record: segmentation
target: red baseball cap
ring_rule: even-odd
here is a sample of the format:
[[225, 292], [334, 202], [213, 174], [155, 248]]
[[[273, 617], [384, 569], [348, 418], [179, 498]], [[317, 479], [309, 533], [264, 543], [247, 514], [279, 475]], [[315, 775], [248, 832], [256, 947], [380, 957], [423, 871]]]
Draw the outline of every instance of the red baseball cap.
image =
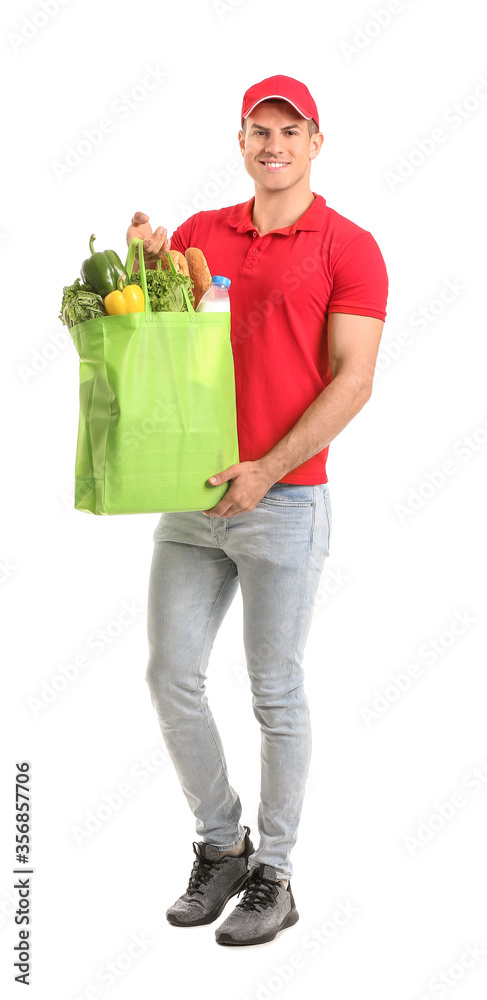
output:
[[269, 99], [282, 99], [293, 105], [300, 115], [309, 120], [313, 118], [319, 128], [318, 110], [315, 102], [306, 86], [297, 80], [287, 76], [280, 75], [267, 78], [248, 89], [244, 95], [242, 107], [242, 122], [250, 114], [254, 107], [262, 101]]

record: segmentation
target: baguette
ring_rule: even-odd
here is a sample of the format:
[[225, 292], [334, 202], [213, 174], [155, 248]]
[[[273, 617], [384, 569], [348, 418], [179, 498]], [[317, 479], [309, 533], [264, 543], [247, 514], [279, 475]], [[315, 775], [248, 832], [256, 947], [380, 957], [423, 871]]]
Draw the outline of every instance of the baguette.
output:
[[189, 270], [190, 277], [193, 283], [194, 305], [194, 309], [196, 309], [202, 297], [209, 288], [211, 284], [211, 275], [205, 258], [201, 250], [195, 247], [191, 247], [187, 249], [185, 254]]
[[[186, 258], [181, 252], [174, 250], [170, 250], [169, 254], [177, 272], [186, 275], [190, 275]], [[162, 270], [169, 270], [170, 266], [166, 254], [161, 260], [161, 266]]]

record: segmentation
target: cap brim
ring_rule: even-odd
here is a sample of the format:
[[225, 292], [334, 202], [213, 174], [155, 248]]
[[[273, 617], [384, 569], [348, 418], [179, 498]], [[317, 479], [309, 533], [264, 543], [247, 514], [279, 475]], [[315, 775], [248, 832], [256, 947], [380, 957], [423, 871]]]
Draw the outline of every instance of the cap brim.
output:
[[243, 118], [247, 118], [248, 116], [257, 105], [267, 100], [276, 99], [282, 100], [292, 105], [299, 113], [303, 117], [307, 120], [312, 120], [312, 116], [306, 116], [298, 106], [293, 102], [286, 97], [282, 95], [273, 94], [275, 95], [269, 95], [265, 98], [261, 98], [252, 105], [243, 116]]

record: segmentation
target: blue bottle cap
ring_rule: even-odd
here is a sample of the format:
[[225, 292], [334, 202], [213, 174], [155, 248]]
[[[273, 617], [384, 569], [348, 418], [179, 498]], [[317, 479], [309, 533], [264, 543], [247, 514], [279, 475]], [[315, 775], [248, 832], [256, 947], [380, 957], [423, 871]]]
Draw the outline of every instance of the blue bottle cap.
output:
[[231, 279], [220, 275], [213, 275], [212, 278], [212, 283], [215, 283], [223, 287], [228, 289], [231, 284]]

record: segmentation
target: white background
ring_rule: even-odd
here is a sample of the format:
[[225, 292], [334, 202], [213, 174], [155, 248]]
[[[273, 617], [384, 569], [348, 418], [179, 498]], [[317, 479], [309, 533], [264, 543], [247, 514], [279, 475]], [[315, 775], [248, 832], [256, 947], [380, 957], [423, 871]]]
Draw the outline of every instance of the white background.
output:
[[[4, 5], [1, 35], [3, 156], [0, 254], [2, 266], [2, 510], [0, 602], [3, 620], [0, 930], [2, 996], [16, 997], [22, 988], [13, 982], [14, 762], [32, 761], [32, 996], [52, 1000], [178, 996], [218, 1000], [310, 996], [406, 1000], [484, 997], [487, 983], [486, 875], [485, 546], [485, 140], [487, 101], [486, 19], [479, 1], [405, 0], [378, 18], [363, 0], [337, 5], [275, 0], [148, 2], [70, 0], [41, 17], [41, 2]], [[314, 736], [308, 791], [293, 860], [299, 922], [265, 946], [232, 949], [216, 946], [213, 925], [184, 930], [167, 924], [164, 910], [185, 890], [193, 858], [194, 820], [167, 756], [145, 682], [147, 583], [157, 514], [98, 518], [73, 510], [79, 359], [58, 315], [63, 285], [74, 281], [94, 230], [98, 249], [112, 247], [124, 255], [126, 226], [137, 209], [171, 230], [196, 210], [240, 203], [254, 194], [237, 146], [242, 94], [251, 84], [276, 72], [306, 81], [319, 107], [325, 146], [312, 168], [312, 187], [336, 210], [371, 232], [382, 250], [391, 280], [388, 310], [372, 399], [331, 446], [328, 466], [333, 508], [332, 539], [304, 663]], [[257, 833], [260, 733], [252, 711], [241, 633], [241, 599], [238, 593], [219, 633], [210, 662], [208, 693], [226, 751], [230, 777], [244, 804], [243, 821]], [[98, 655], [89, 649], [90, 636], [115, 622], [124, 602], [135, 604], [134, 621]], [[48, 685], [83, 652], [91, 663], [47, 705]], [[341, 902], [357, 911], [333, 936], [333, 916]], [[114, 127], [90, 148], [81, 142], [108, 117]], [[79, 843], [75, 834], [97, 810], [106, 818]], [[444, 136], [421, 161], [418, 144], [440, 128]], [[121, 784], [131, 795], [110, 815], [105, 796], [115, 796]], [[414, 663], [418, 666], [406, 692], [390, 685]], [[153, 91], [139, 91], [149, 67], [162, 77]], [[148, 942], [137, 958], [126, 958], [135, 934]], [[78, 143], [83, 153], [69, 170], [60, 169]], [[449, 631], [458, 615], [468, 616], [461, 635]], [[110, 961], [118, 972], [112, 984], [100, 977]], [[457, 289], [448, 305], [440, 298], [448, 281]], [[437, 811], [456, 796], [447, 822]], [[466, 117], [454, 118], [450, 111], [458, 101]], [[226, 175], [230, 161], [239, 167], [231, 181]]]

